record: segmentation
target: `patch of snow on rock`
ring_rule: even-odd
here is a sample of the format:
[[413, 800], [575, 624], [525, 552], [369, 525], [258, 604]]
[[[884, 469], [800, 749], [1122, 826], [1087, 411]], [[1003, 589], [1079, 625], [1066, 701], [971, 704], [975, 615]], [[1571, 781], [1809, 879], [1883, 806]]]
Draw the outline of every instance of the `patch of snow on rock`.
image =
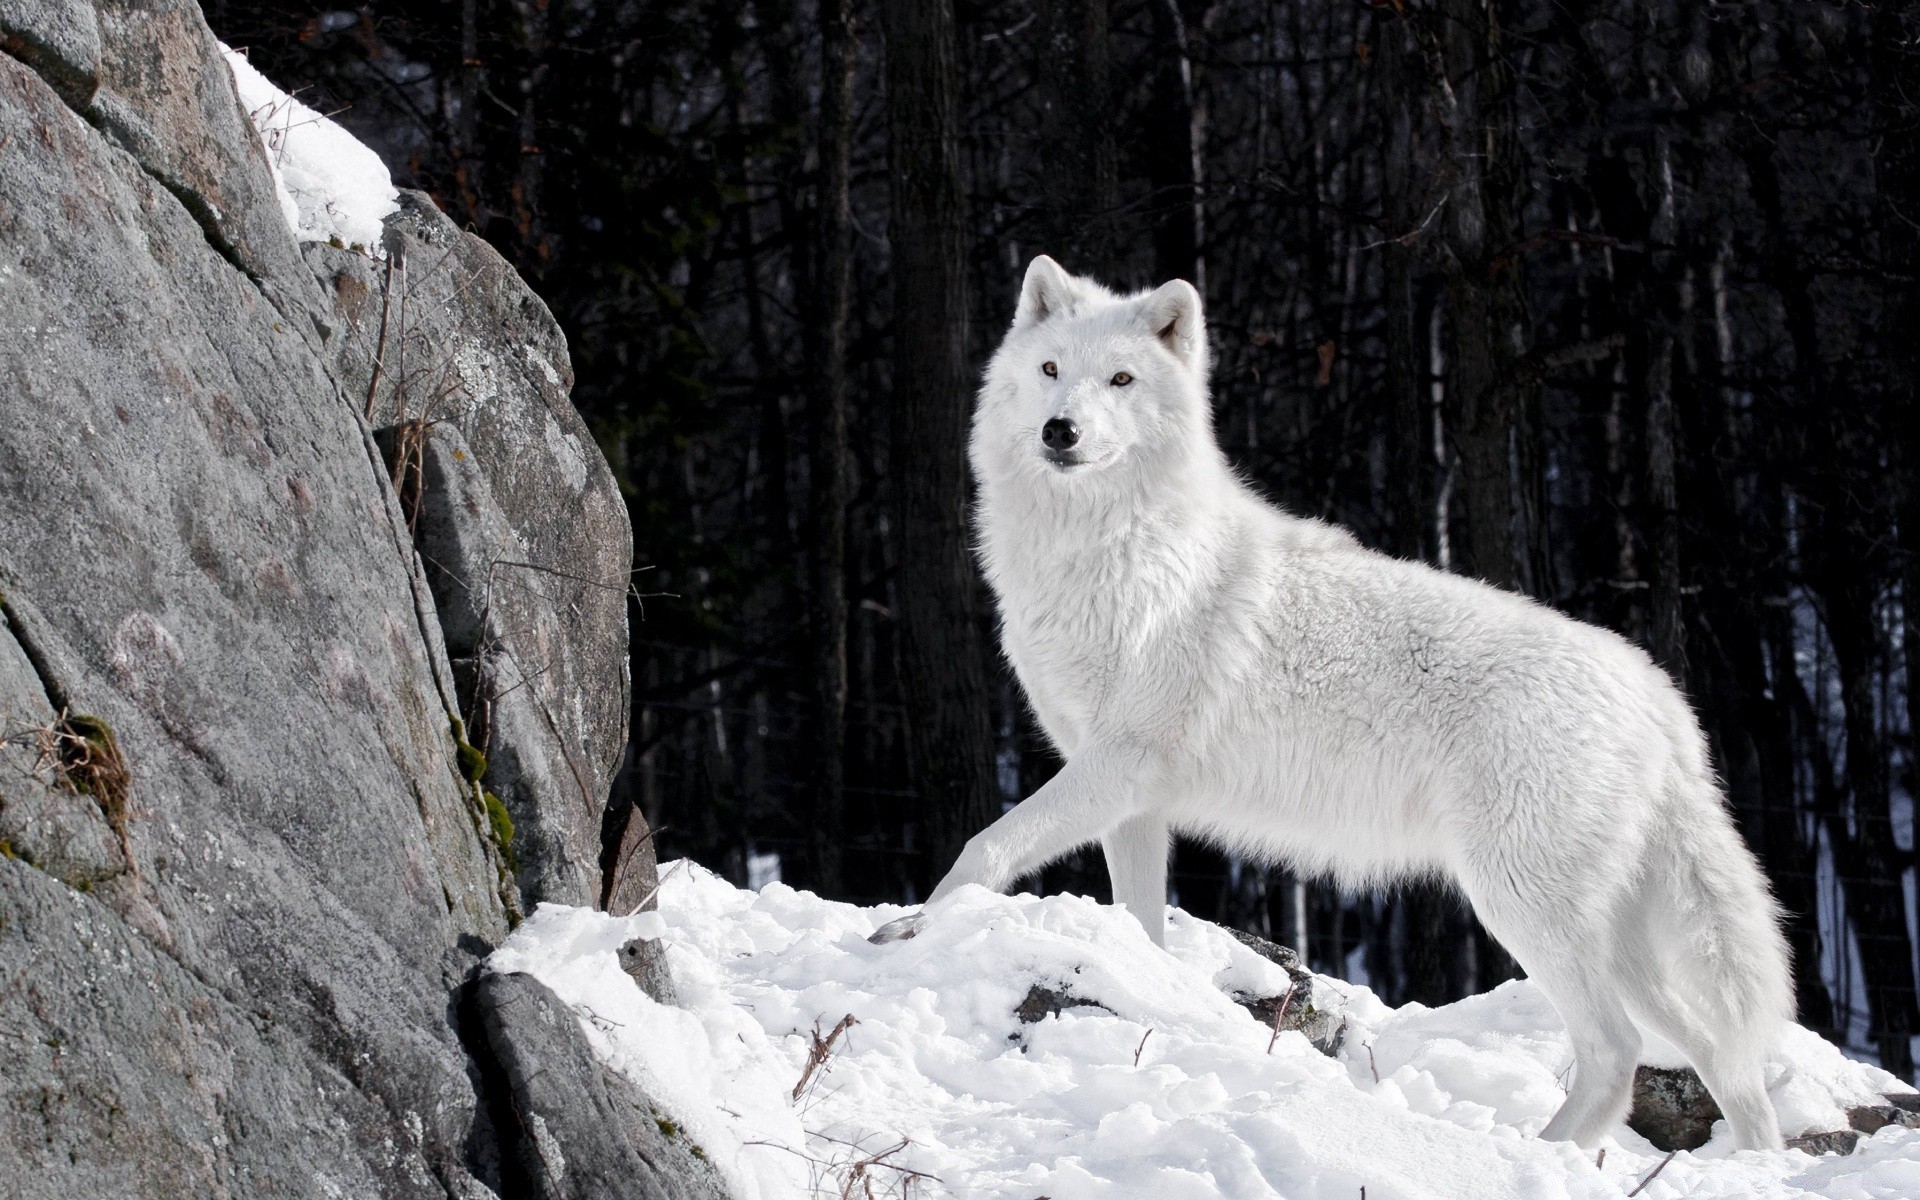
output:
[[[663, 865], [659, 912], [628, 918], [545, 904], [489, 959], [489, 970], [531, 972], [574, 1008], [598, 1054], [649, 1092], [727, 1173], [740, 1200], [838, 1195], [862, 1159], [876, 1194], [899, 1194], [900, 1168], [917, 1172], [911, 1196], [1067, 1200], [1356, 1200], [1484, 1200], [1623, 1197], [1665, 1157], [1623, 1125], [1605, 1140], [1606, 1157], [1534, 1137], [1562, 1099], [1571, 1048], [1551, 1005], [1526, 981], [1441, 1008], [1387, 1008], [1365, 988], [1326, 979], [1348, 1028], [1338, 1058], [1326, 1058], [1292, 1030], [1275, 1036], [1228, 996], [1227, 989], [1285, 988], [1285, 977], [1218, 927], [1174, 911], [1164, 951], [1122, 910], [1070, 896], [1002, 896], [967, 887], [937, 907], [915, 939], [873, 946], [865, 936], [906, 909], [831, 903], [779, 883], [746, 892], [691, 864]], [[1920, 1131], [1887, 1127], [1846, 1157], [1731, 1151], [1723, 1122], [1705, 1148], [1679, 1154], [1638, 1194], [1643, 1197], [1920, 1197]], [[1801, 1030], [1788, 1031], [1768, 1073], [1787, 1134], [1844, 1127], [1844, 1107], [1905, 1086]], [[619, 969], [618, 946], [639, 936], [664, 938], [682, 1006], [655, 1004]], [[1023, 1024], [1014, 1011], [1036, 984], [1086, 1002]], [[856, 1019], [795, 1101], [814, 1042], [849, 1014]]]
[[398, 194], [380, 157], [337, 124], [281, 90], [255, 69], [243, 54], [222, 45], [241, 105], [248, 113], [264, 147], [285, 218], [298, 240], [330, 242], [378, 253], [384, 219], [398, 208]]

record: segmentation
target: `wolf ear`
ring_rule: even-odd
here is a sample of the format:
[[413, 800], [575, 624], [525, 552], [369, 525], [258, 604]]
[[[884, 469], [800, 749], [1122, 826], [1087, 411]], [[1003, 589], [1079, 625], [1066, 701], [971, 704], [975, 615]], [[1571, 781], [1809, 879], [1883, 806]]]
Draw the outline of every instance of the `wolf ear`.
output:
[[1193, 286], [1185, 281], [1176, 279], [1161, 286], [1140, 301], [1143, 318], [1156, 337], [1189, 369], [1204, 372], [1207, 352], [1205, 327], [1200, 298]]
[[1015, 331], [1031, 327], [1052, 317], [1071, 311], [1079, 294], [1071, 276], [1053, 259], [1045, 255], [1038, 255], [1030, 262], [1025, 275], [1013, 325]]

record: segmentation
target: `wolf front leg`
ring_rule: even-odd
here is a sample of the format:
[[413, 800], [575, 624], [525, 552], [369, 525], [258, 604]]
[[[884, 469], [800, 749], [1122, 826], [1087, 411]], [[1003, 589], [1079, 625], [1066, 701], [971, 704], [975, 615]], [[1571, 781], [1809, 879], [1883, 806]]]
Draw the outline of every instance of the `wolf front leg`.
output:
[[930, 904], [969, 882], [1002, 891], [1015, 880], [1082, 845], [1104, 837], [1117, 826], [1142, 813], [1159, 773], [1150, 756], [1134, 747], [1116, 748], [1088, 747], [1072, 758], [1053, 779], [985, 830], [971, 838], [954, 865], [928, 898]]
[[1141, 923], [1151, 940], [1157, 945], [1164, 946], [1166, 902], [1166, 884], [1169, 850], [1169, 827], [1165, 819], [1150, 810], [1124, 820], [1103, 835], [1102, 845], [1112, 885], [1114, 902], [1123, 906]]

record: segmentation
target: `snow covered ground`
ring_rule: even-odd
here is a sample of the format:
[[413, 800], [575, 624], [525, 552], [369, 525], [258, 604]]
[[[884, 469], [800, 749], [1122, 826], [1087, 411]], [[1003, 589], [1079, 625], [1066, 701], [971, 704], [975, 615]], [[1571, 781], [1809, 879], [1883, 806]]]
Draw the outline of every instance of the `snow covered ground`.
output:
[[302, 241], [328, 241], [378, 254], [384, 218], [398, 209], [398, 196], [386, 166], [376, 154], [333, 121], [284, 92], [257, 71], [241, 52], [222, 46], [242, 107], [247, 111], [265, 149], [282, 209], [295, 236]]
[[[746, 892], [689, 863], [666, 866], [660, 911], [628, 918], [544, 905], [490, 958], [491, 970], [532, 972], [576, 1009], [596, 1050], [668, 1108], [734, 1182], [739, 1200], [836, 1195], [862, 1159], [875, 1195], [1062, 1200], [1208, 1200], [1449, 1198], [1536, 1200], [1626, 1196], [1666, 1157], [1623, 1126], [1607, 1141], [1605, 1158], [1533, 1137], [1559, 1103], [1571, 1052], [1557, 1018], [1539, 993], [1522, 981], [1444, 1008], [1387, 1008], [1365, 989], [1338, 983], [1349, 1028], [1338, 1059], [1324, 1057], [1296, 1032], [1274, 1037], [1227, 993], [1284, 993], [1287, 976], [1214, 925], [1174, 912], [1164, 952], [1122, 911], [1074, 897], [998, 896], [970, 887], [941, 906], [914, 940], [872, 946], [866, 934], [907, 909], [838, 905], [779, 884]], [[1721, 1135], [1697, 1152], [1681, 1153], [1638, 1193], [1643, 1197], [1920, 1197], [1920, 1132], [1893, 1127], [1864, 1140], [1850, 1157], [1728, 1151]], [[1788, 1135], [1846, 1127], [1843, 1109], [1906, 1088], [1881, 1070], [1851, 1061], [1812, 1033], [1793, 1029], [1772, 1062], [1768, 1081]], [[665, 936], [682, 1007], [656, 1005], [618, 967], [616, 948], [634, 936]], [[1023, 1025], [1013, 1011], [1036, 983], [1099, 1003]], [[813, 1042], [850, 1013], [855, 1019], [797, 1102], [792, 1098]], [[1648, 1062], [1678, 1064], [1669, 1049], [1650, 1045]]]

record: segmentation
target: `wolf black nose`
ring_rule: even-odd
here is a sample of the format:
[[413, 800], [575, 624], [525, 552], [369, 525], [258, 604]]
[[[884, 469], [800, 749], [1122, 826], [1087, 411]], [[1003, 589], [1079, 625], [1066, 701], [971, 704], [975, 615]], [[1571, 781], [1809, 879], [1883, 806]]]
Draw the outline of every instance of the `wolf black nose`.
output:
[[1080, 437], [1078, 426], [1072, 421], [1064, 418], [1054, 418], [1045, 422], [1041, 431], [1042, 441], [1046, 448], [1056, 451], [1062, 451], [1070, 449], [1076, 445]]

